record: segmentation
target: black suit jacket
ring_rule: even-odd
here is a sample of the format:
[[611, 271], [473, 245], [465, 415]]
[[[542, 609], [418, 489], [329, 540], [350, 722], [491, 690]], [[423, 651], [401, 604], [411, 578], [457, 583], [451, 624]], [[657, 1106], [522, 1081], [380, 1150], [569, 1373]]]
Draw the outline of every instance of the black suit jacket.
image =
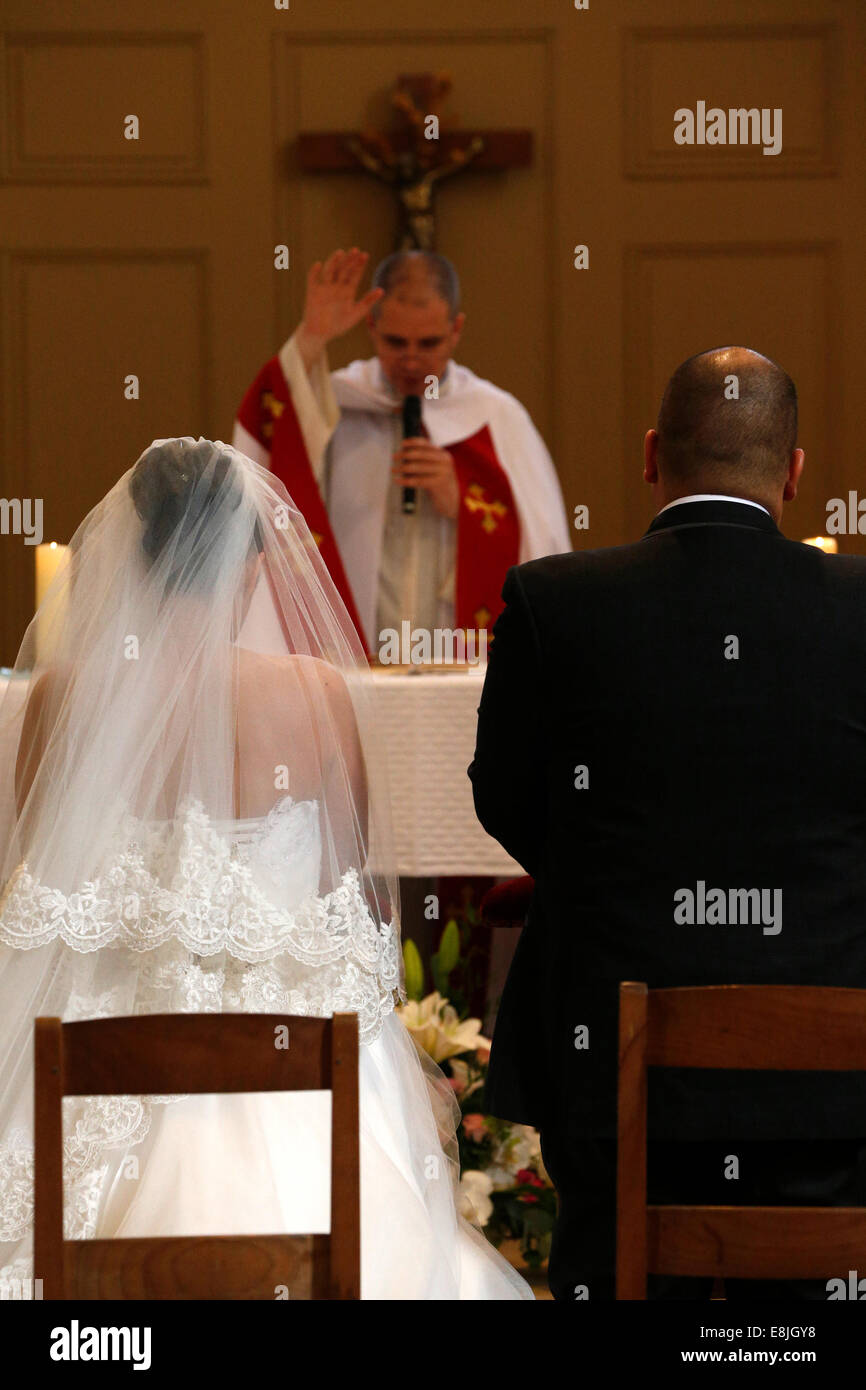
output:
[[[491, 1113], [541, 1126], [563, 1124], [599, 1136], [615, 1135], [616, 993], [618, 982], [630, 978], [654, 987], [744, 982], [866, 987], [866, 559], [828, 555], [784, 537], [766, 511], [733, 500], [680, 503], [659, 515], [637, 544], [539, 559], [508, 571], [481, 700], [476, 751], [470, 770], [478, 819], [537, 881], [531, 908], [504, 990], [494, 1033], [486, 1098]], [[866, 1074], [709, 1072], [650, 1071], [649, 1131], [654, 1138], [757, 1138], [866, 1136]], [[675, 921], [675, 893], [757, 887], [782, 892], [782, 930], [768, 935], [760, 923], [682, 925]], [[575, 788], [576, 768], [587, 768], [588, 787]]]

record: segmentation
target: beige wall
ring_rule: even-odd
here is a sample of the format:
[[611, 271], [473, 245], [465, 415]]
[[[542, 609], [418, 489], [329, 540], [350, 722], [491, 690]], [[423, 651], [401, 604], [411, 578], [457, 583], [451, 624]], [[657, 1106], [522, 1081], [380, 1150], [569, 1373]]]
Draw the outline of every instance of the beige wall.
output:
[[[537, 154], [532, 169], [456, 179], [441, 192], [440, 248], [458, 262], [469, 316], [462, 360], [522, 397], [555, 453], [568, 506], [589, 504], [591, 525], [577, 545], [613, 544], [640, 533], [652, 511], [641, 478], [641, 440], [671, 369], [689, 353], [724, 342], [744, 341], [778, 358], [798, 380], [807, 471], [801, 499], [785, 521], [790, 536], [822, 530], [826, 498], [858, 486], [858, 413], [864, 342], [864, 7], [856, 0], [756, 0], [719, 6], [710, 0], [621, 0], [576, 11], [567, 0], [437, 0], [293, 0], [287, 13], [261, 0], [158, 0], [131, 12], [105, 0], [65, 3], [4, 0], [0, 166], [0, 324], [2, 495], [44, 498], [46, 539], [67, 540], [78, 521], [154, 437], [184, 432], [228, 438], [236, 403], [258, 365], [277, 348], [297, 318], [308, 263], [336, 245], [361, 244], [376, 257], [391, 249], [393, 214], [384, 190], [356, 176], [300, 177], [292, 158], [298, 130], [354, 128], [383, 120], [388, 86], [399, 72], [445, 68], [456, 82], [449, 109], [467, 126], [532, 128]], [[678, 149], [671, 139], [673, 110], [701, 99], [723, 106], [783, 107], [785, 148], [775, 159], [750, 149]], [[0, 537], [0, 660], [10, 662], [32, 608], [33, 552], [17, 537]], [[362, 329], [333, 355], [336, 366], [367, 350]], [[140, 141], [122, 139], [122, 118], [132, 112], [141, 119]], [[273, 270], [274, 243], [289, 244], [293, 269]], [[590, 246], [590, 270], [573, 270], [572, 247]], [[124, 400], [126, 374], [141, 378], [141, 400]]]

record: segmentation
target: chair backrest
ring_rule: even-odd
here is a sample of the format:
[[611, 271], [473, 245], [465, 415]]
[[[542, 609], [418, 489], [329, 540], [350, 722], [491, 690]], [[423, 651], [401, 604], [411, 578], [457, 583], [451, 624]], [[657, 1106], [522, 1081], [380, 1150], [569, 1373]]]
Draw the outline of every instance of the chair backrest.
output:
[[[42, 1280], [45, 1299], [273, 1299], [284, 1285], [292, 1298], [360, 1299], [360, 1208], [357, 1014], [347, 1013], [325, 1019], [268, 1014], [155, 1015], [64, 1023], [54, 1017], [35, 1020], [35, 1155], [34, 1276]], [[62, 1101], [64, 1096], [190, 1094], [331, 1089], [331, 1227], [328, 1235], [217, 1236], [64, 1241]]]
[[619, 1003], [616, 1279], [617, 1299], [646, 1299], [646, 1273], [695, 1276], [762, 1278], [823, 1278], [845, 1272], [866, 1258], [866, 1208], [647, 1205], [647, 1066], [706, 1069], [866, 1071], [866, 990], [791, 986], [722, 986], [649, 990], [644, 983], [622, 982]]

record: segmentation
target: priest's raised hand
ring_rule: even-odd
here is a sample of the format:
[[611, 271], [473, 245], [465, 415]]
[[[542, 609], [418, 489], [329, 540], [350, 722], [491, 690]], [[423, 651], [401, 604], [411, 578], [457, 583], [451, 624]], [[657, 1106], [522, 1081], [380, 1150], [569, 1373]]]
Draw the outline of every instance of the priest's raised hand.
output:
[[[343, 335], [366, 317], [386, 292], [379, 286], [358, 297], [359, 289], [370, 255], [354, 247], [347, 252], [336, 249], [325, 262], [315, 261], [308, 274], [304, 312], [296, 336], [298, 351], [308, 372], [330, 341]], [[438, 514], [453, 520], [457, 515], [461, 498], [452, 455], [421, 436], [404, 440], [393, 456], [395, 461], [392, 476], [397, 487], [425, 488]], [[451, 347], [447, 308], [443, 302], [438, 321], [427, 324], [433, 330], [422, 342], [427, 356]], [[418, 361], [403, 355], [404, 341], [396, 334], [384, 334], [379, 328], [384, 350], [391, 349], [394, 357], [394, 375], [398, 378], [408, 370], [418, 371]], [[421, 385], [418, 375], [408, 378], [407, 386]], [[425, 366], [445, 366], [448, 352], [444, 362], [426, 362]]]
[[297, 332], [297, 345], [305, 368], [309, 369], [330, 341], [345, 334], [365, 317], [385, 292], [382, 288], [374, 288], [358, 299], [358, 289], [370, 255], [354, 247], [347, 252], [336, 249], [325, 262], [316, 261], [308, 273], [303, 317]]

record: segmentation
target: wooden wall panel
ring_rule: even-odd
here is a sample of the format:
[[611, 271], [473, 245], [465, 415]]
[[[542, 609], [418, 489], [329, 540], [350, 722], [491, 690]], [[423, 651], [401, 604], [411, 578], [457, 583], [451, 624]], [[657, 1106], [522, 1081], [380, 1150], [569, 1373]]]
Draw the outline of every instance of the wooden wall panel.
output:
[[[44, 539], [67, 542], [78, 524], [155, 437], [207, 433], [209, 364], [209, 302], [206, 251], [199, 249], [180, 252], [154, 250], [107, 253], [96, 250], [30, 251], [3, 256], [2, 276], [7, 307], [3, 358], [10, 441], [3, 477], [4, 496], [43, 498]], [[26, 619], [32, 611], [34, 554], [20, 538], [3, 537], [0, 550], [5, 592]], [[126, 400], [124, 382], [129, 373], [139, 377], [140, 398]], [[18, 639], [25, 623], [19, 620]]]
[[[197, 182], [206, 178], [206, 115], [204, 41], [203, 34], [103, 33], [14, 33], [6, 37], [3, 48], [6, 137], [0, 146], [0, 179], [52, 184], [75, 182]], [[124, 138], [124, 118], [131, 114], [139, 117], [139, 139]]]
[[[754, 28], [744, 25], [638, 28], [624, 32], [624, 170], [627, 177], [681, 179], [829, 177], [837, 172], [836, 107], [832, 97], [839, 83], [838, 32], [832, 25], [791, 25]], [[782, 110], [783, 148], [778, 155], [764, 155], [760, 147], [736, 145], [677, 145], [673, 137], [675, 112], [682, 107], [694, 110], [699, 99], [709, 107]]]
[[[625, 264], [624, 378], [629, 384], [628, 430], [634, 440], [655, 422], [662, 393], [672, 371], [683, 359], [708, 348], [737, 344], [751, 347], [778, 361], [799, 386], [799, 442], [806, 452], [806, 464], [797, 500], [785, 507], [783, 527], [794, 538], [823, 532], [827, 501], [843, 486], [839, 465], [839, 435], [832, 403], [838, 384], [838, 353], [834, 331], [838, 286], [838, 264], [831, 243], [799, 244], [793, 241], [763, 244], [744, 243], [634, 246], [627, 249]], [[636, 533], [645, 529], [654, 513], [649, 489], [637, 490], [626, 474], [624, 506]]]

